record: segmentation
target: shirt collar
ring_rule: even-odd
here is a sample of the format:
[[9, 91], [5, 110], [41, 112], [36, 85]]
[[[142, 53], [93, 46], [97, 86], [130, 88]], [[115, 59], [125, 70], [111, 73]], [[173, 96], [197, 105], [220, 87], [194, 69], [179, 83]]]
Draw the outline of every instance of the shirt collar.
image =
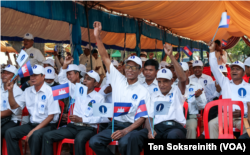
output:
[[[194, 75], [196, 74], [194, 74], [189, 78], [199, 78]], [[200, 78], [204, 78], [204, 74], [202, 72], [202, 76], [201, 74]]]
[[33, 47], [32, 45], [31, 47], [27, 49], [25, 47], [25, 50], [29, 50], [34, 48]]
[[[47, 84], [44, 82], [42, 86], [38, 92], [42, 91], [42, 92], [46, 93], [46, 88]], [[33, 93], [37, 93], [34, 86], [32, 86], [31, 90]]]
[[[244, 85], [249, 84], [243, 80], [245, 79], [242, 79], [242, 83], [240, 84]], [[232, 78], [229, 82], [234, 84]]]
[[[137, 86], [140, 82], [139, 83], [139, 78], [134, 84], [130, 85], [129, 84], [126, 80], [126, 82], [129, 87]], [[126, 79], [127, 81], [127, 78]]]
[[[149, 85], [155, 84], [153, 85], [158, 85], [158, 83], [156, 79], [154, 79], [154, 81]], [[146, 82], [146, 78], [142, 83], [143, 84], [148, 84]]]
[[[162, 91], [157, 91], [156, 93], [158, 94], [155, 96], [160, 97], [166, 97], [160, 92]], [[172, 93], [173, 89], [173, 87], [171, 87], [171, 89], [166, 96], [170, 95]]]

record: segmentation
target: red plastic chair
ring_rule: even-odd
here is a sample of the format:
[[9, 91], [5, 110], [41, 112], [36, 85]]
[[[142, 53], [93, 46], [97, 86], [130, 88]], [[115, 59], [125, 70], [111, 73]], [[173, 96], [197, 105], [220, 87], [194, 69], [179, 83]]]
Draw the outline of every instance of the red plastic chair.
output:
[[[64, 109], [64, 107], [65, 105], [63, 101], [59, 100], [59, 105], [61, 109], [61, 112], [59, 120], [57, 127], [58, 130], [60, 123], [63, 113]], [[56, 155], [56, 154], [57, 148], [56, 150], [57, 146], [57, 144], [55, 141], [53, 144], [53, 154]], [[25, 141], [25, 147], [24, 154], [26, 154], [27, 148], [27, 144]], [[26, 140], [27, 136], [23, 136], [25, 137], [21, 138], [21, 140]], [[22, 148], [20, 146], [18, 147]], [[20, 145], [20, 141], [19, 144]], [[22, 151], [21, 152], [22, 154]]]
[[183, 105], [183, 106], [185, 110], [185, 117], [187, 120], [188, 108], [188, 103], [185, 101]]
[[[242, 136], [243, 130], [243, 124], [244, 108], [243, 103], [240, 101], [231, 101], [231, 99], [220, 99], [222, 100], [218, 100], [210, 102], [207, 104], [204, 110], [204, 116], [203, 116], [205, 135], [205, 139], [210, 139], [208, 125], [208, 114], [211, 107], [218, 105], [218, 118], [219, 130], [219, 134], [218, 139], [234, 139], [233, 130], [233, 120], [232, 105], [234, 104], [239, 106], [241, 110], [241, 129], [240, 133]], [[223, 115], [224, 121], [224, 126], [223, 128], [222, 117], [222, 113]], [[227, 115], [229, 114], [229, 126], [228, 123], [228, 119]], [[224, 113], [223, 113], [222, 112], [224, 108]], [[224, 128], [224, 132], [223, 131]]]
[[[74, 139], [72, 139], [64, 138], [64, 139], [58, 142], [57, 155], [60, 155], [61, 153], [62, 145], [65, 143], [74, 144]], [[86, 155], [95, 155], [94, 151], [89, 147], [89, 141], [87, 141], [87, 143], [85, 145], [85, 149]], [[70, 109], [68, 113], [68, 118], [67, 123], [70, 123], [69, 114], [70, 116], [70, 112], [72, 109], [72, 115], [73, 113], [74, 105], [76, 104], [72, 104], [70, 107]], [[75, 155], [75, 151], [74, 151], [75, 149], [73, 148], [73, 154]], [[99, 126], [98, 124], [97, 133], [98, 133]]]

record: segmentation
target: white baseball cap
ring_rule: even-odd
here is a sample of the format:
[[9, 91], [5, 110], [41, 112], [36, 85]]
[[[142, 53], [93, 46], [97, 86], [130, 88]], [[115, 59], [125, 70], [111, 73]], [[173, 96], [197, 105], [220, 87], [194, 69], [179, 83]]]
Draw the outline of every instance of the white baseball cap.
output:
[[135, 56], [131, 56], [126, 60], [125, 61], [126, 64], [128, 61], [132, 61], [141, 66], [142, 68], [142, 61], [139, 57]]
[[86, 66], [82, 64], [80, 64], [78, 65], [80, 72], [81, 76], [84, 76], [86, 73]]
[[245, 60], [244, 65], [246, 66], [250, 66], [250, 57], [249, 57]]
[[165, 67], [170, 65], [165, 61], [161, 61], [160, 63], [160, 67], [167, 68]]
[[111, 60], [111, 61], [113, 65], [114, 66], [118, 67], [119, 65], [118, 61], [114, 60]]
[[23, 39], [34, 40], [34, 38], [32, 34], [30, 33], [26, 33], [23, 38]]
[[139, 54], [141, 54], [146, 55], [147, 57], [147, 52], [143, 51]]
[[219, 65], [219, 70], [220, 68], [221, 72], [228, 72], [226, 66], [224, 65]]
[[203, 67], [203, 62], [200, 60], [195, 60], [193, 63], [193, 67], [199, 66]]
[[97, 83], [98, 82], [100, 81], [100, 77], [98, 73], [93, 70], [91, 70], [88, 72], [87, 73], [90, 77], [95, 79]]
[[44, 61], [43, 60], [43, 64], [48, 64], [52, 66], [53, 68], [55, 64], [53, 59], [48, 59]]
[[[88, 44], [83, 48], [88, 49], [89, 49], [89, 44]], [[92, 45], [90, 50], [94, 49], [93, 48]]]
[[80, 72], [80, 71], [79, 67], [75, 64], [69, 64], [67, 70], [67, 72], [72, 71], [76, 71]]
[[170, 80], [174, 77], [173, 76], [171, 70], [170, 70], [166, 68], [162, 68], [164, 69], [160, 69], [157, 73], [157, 78], [164, 78]]
[[33, 73], [34, 74], [41, 74], [45, 75], [45, 70], [43, 66], [36, 64], [32, 67]]
[[230, 65], [230, 69], [232, 66], [238, 66], [241, 67], [245, 72], [245, 67], [243, 63], [240, 61], [236, 61], [234, 62]]
[[55, 71], [53, 67], [47, 66], [49, 67], [45, 67], [45, 79], [55, 79]]
[[148, 59], [149, 58], [141, 57], [140, 56], [142, 62], [143, 61], [147, 61]]
[[182, 66], [183, 71], [185, 71], [189, 70], [189, 66], [188, 66], [187, 62], [180, 62], [181, 68]]
[[15, 74], [17, 71], [16, 67], [12, 65], [8, 64], [10, 65], [8, 65], [2, 70], [6, 70], [7, 71]]

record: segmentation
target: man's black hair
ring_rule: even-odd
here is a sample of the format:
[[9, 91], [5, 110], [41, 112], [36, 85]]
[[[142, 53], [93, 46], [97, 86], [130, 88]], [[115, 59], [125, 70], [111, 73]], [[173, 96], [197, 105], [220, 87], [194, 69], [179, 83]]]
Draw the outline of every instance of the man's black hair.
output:
[[220, 40], [215, 40], [215, 43], [219, 46], [221, 46], [221, 44]]
[[81, 80], [82, 77], [79, 71], [74, 70], [75, 75], [76, 74], [79, 73], [79, 77]]
[[152, 59], [148, 59], [145, 63], [144, 65], [144, 69], [146, 66], [154, 66], [157, 71], [159, 68], [159, 64], [156, 60]]
[[94, 48], [91, 52], [93, 53], [91, 54], [97, 53], [99, 52], [95, 49]]

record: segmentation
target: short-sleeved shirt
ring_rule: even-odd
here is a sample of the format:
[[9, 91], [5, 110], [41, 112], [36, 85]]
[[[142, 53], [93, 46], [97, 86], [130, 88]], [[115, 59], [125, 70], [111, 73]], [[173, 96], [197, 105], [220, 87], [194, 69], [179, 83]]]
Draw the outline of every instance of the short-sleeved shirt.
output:
[[[124, 115], [116, 117], [114, 119], [121, 122], [127, 122], [134, 123], [134, 118], [138, 107], [140, 103], [140, 101], [144, 100], [146, 104], [147, 110], [150, 106], [150, 95], [147, 89], [141, 85], [139, 81], [138, 81], [131, 85], [128, 84], [127, 79], [124, 75], [122, 75], [111, 63], [110, 68], [110, 80], [112, 88], [112, 101], [113, 103], [118, 102], [128, 103], [132, 103], [132, 106], [129, 111], [127, 115]], [[147, 116], [144, 117], [147, 118]]]
[[144, 81], [141, 83], [149, 92], [151, 94], [157, 91], [161, 91], [160, 90], [158, 86], [158, 83], [156, 79], [154, 79], [154, 80], [149, 86], [146, 81]]
[[201, 85], [204, 90], [205, 88], [205, 86], [213, 81], [211, 77], [205, 74], [202, 74], [201, 77], [197, 78], [194, 74], [190, 76], [189, 75], [189, 79], [192, 81]]
[[[58, 120], [60, 112], [60, 108], [59, 105], [58, 100], [55, 100], [54, 102], [52, 90], [50, 86], [49, 86], [44, 82], [42, 86], [38, 92], [37, 93], [34, 86], [33, 86], [26, 88], [23, 94], [20, 98], [16, 99], [17, 104], [23, 109], [26, 105], [26, 107], [30, 115], [30, 122], [33, 123], [40, 123], [44, 121], [48, 116], [54, 114], [54, 118], [53, 119], [50, 123], [56, 123]], [[45, 111], [41, 111], [41, 108], [45, 109], [43, 110]]]
[[150, 117], [154, 116], [154, 103], [157, 101], [164, 101], [171, 102], [171, 104], [167, 115], [156, 115], [154, 121], [154, 125], [158, 124], [164, 121], [168, 121], [170, 120], [175, 121], [183, 125], [187, 124], [186, 123], [186, 120], [183, 111], [183, 106], [185, 99], [180, 90], [178, 86], [174, 86], [176, 87], [172, 87], [168, 94], [165, 96], [159, 91], [156, 92], [151, 95], [151, 107], [149, 111], [150, 115]]
[[[93, 127], [97, 128], [97, 124], [100, 123], [104, 123], [109, 122], [109, 120], [108, 118], [100, 117], [93, 116], [93, 104], [98, 103], [104, 103], [104, 97], [100, 94], [95, 91], [92, 91], [92, 92], [88, 94], [86, 100], [80, 100], [80, 98], [76, 97], [75, 107], [74, 108], [73, 115], [78, 115], [76, 116], [81, 117], [83, 122], [81, 123], [89, 124]], [[70, 122], [73, 123], [75, 122]]]
[[30, 49], [24, 49], [25, 51], [28, 55], [29, 56], [27, 61], [30, 60], [31, 65], [34, 66], [36, 64], [43, 65], [43, 63], [42, 63], [45, 59], [43, 55], [39, 49], [32, 47], [28, 48]]
[[[81, 64], [85, 65], [86, 69], [87, 72], [91, 70], [90, 55], [86, 56], [85, 54], [82, 54], [79, 59], [79, 64]], [[93, 68], [92, 69], [94, 70], [95, 63], [95, 59], [92, 55], [92, 66]]]
[[[9, 96], [8, 90], [4, 90], [4, 86], [2, 82], [1, 85], [1, 104], [0, 102], [1, 111], [3, 111], [8, 110], [8, 109], [12, 111], [12, 116], [11, 120], [15, 122], [16, 123], [21, 120], [22, 111], [21, 107], [19, 107], [15, 109], [11, 109], [10, 107], [8, 98]], [[16, 101], [17, 100], [22, 96], [23, 92], [17, 85], [18, 84], [14, 84], [13, 90], [13, 94]]]

